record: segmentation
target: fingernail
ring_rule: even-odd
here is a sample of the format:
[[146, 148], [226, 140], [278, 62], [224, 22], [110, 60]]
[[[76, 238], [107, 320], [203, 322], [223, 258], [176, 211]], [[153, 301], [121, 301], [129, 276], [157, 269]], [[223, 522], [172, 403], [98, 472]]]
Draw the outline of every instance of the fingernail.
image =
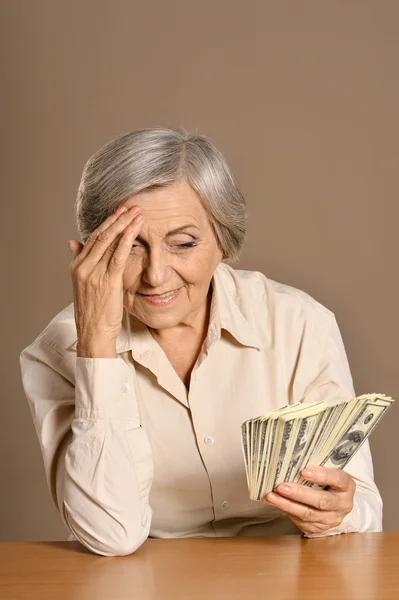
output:
[[135, 206], [129, 209], [129, 213], [133, 215], [134, 214], [139, 213], [141, 209], [139, 208], [141, 207]]
[[265, 497], [266, 501], [267, 501], [271, 503], [275, 503], [277, 502], [277, 498], [276, 494], [272, 493], [270, 493]]
[[125, 206], [121, 206], [116, 209], [115, 214], [119, 216], [123, 213], [127, 211], [127, 207]]
[[286, 494], [290, 494], [292, 490], [291, 486], [285, 485], [281, 485], [278, 487], [278, 491], [282, 490], [281, 491]]
[[142, 221], [144, 217], [143, 216], [140, 212], [133, 220], [133, 222], [138, 223]]
[[315, 472], [311, 470], [305, 470], [301, 472], [305, 478], [307, 478], [311, 479], [315, 477]]

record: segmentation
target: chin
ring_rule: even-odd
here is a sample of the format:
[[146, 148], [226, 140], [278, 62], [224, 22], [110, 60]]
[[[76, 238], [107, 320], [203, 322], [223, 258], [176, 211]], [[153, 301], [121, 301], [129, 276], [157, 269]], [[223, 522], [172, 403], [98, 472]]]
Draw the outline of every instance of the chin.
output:
[[153, 329], [164, 329], [173, 327], [179, 324], [180, 320], [176, 314], [160, 314], [158, 315], [141, 313], [137, 318], [147, 325], [149, 327]]

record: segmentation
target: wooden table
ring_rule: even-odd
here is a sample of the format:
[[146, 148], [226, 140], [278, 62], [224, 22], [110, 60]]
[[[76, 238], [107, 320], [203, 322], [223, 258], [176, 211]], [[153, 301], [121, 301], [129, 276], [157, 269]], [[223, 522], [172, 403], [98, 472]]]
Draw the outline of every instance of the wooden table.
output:
[[218, 538], [214, 539], [197, 538], [166, 540], [149, 539], [135, 554], [122, 557], [105, 557], [93, 554], [76, 542], [0, 543], [0, 600], [28, 599], [33, 600], [111, 600], [115, 599], [166, 600], [234, 600], [238, 599], [337, 600], [374, 600], [399, 599], [399, 533], [366, 533], [341, 535], [320, 539], [305, 539], [298, 536]]

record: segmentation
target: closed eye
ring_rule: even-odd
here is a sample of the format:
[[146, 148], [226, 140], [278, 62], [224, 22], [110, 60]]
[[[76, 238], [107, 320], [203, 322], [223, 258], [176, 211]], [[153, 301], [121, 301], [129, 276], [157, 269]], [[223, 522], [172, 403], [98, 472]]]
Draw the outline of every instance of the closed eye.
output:
[[178, 244], [178, 247], [181, 248], [191, 248], [195, 246], [197, 244], [194, 242], [188, 242], [184, 243]]
[[[186, 249], [196, 246], [196, 242], [192, 241], [193, 242], [188, 242], [177, 244], [175, 245], [179, 248]], [[132, 244], [132, 248], [135, 248], [140, 246], [140, 244]]]

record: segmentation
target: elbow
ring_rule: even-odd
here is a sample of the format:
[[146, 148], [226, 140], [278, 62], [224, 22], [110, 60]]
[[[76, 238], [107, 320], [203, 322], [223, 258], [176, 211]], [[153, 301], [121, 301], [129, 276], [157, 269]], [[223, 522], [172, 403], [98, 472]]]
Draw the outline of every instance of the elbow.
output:
[[108, 538], [109, 539], [96, 539], [90, 546], [83, 540], [80, 541], [95, 554], [109, 557], [126, 556], [135, 553], [142, 545], [148, 536], [148, 533], [141, 532], [141, 534], [136, 536], [126, 536], [118, 538], [117, 540]]
[[149, 533], [151, 518], [151, 509], [148, 510], [148, 515], [143, 526], [140, 518], [128, 528], [122, 526], [115, 522], [109, 528], [100, 530], [90, 525], [87, 521], [84, 527], [76, 522], [64, 508], [64, 515], [69, 529], [73, 535], [82, 545], [95, 554], [109, 557], [126, 556], [132, 554], [138, 550], [148, 537]]
[[383, 504], [381, 496], [376, 488], [372, 492], [363, 490], [357, 490], [355, 496], [356, 501], [358, 505], [360, 525], [358, 529], [359, 532], [381, 532], [383, 529], [382, 520], [383, 508]]
[[130, 538], [120, 539], [115, 542], [110, 542], [109, 540], [106, 542], [101, 542], [97, 544], [91, 549], [94, 553], [99, 555], [111, 557], [124, 556], [130, 555], [136, 552], [142, 545], [146, 539], [147, 539], [148, 535], [142, 535], [136, 538]]

